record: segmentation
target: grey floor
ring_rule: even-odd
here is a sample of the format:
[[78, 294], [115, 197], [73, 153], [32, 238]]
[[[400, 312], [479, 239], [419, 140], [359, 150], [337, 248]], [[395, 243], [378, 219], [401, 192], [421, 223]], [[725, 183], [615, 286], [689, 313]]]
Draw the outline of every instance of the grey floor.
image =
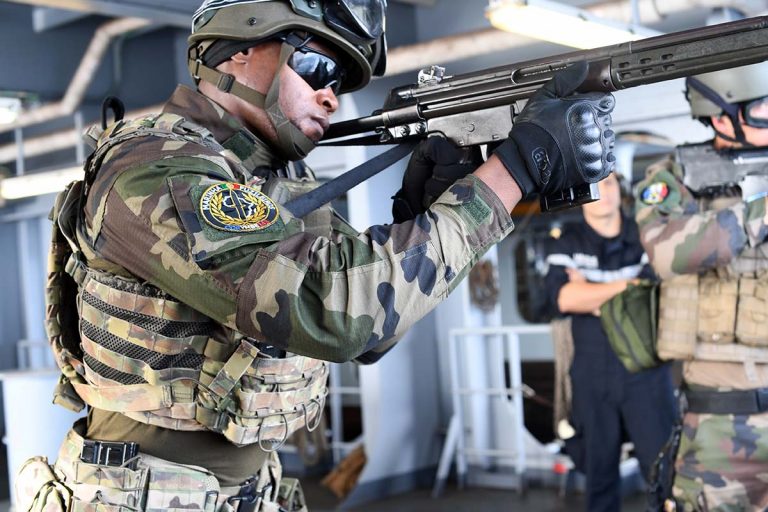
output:
[[[583, 496], [573, 493], [561, 499], [553, 489], [531, 489], [523, 498], [513, 491], [505, 491], [475, 488], [459, 490], [449, 484], [441, 497], [435, 499], [431, 498], [429, 489], [417, 490], [388, 499], [368, 504], [363, 507], [352, 509], [353, 512], [481, 512], [502, 511], [513, 512], [517, 511], [534, 512], [576, 512], [584, 510]], [[329, 512], [337, 510], [338, 501], [334, 495], [322, 486], [317, 480], [307, 479], [302, 481], [311, 512]], [[644, 510], [644, 497], [640, 495], [631, 495], [624, 499], [623, 512], [640, 512]], [[0, 512], [9, 512], [9, 503], [0, 501]]]
[[[514, 491], [509, 491], [475, 488], [460, 490], [449, 484], [442, 496], [436, 499], [431, 498], [431, 489], [417, 490], [388, 499], [368, 504], [360, 508], [350, 509], [354, 512], [434, 512], [440, 511], [461, 512], [521, 511], [530, 512], [577, 512], [585, 510], [583, 496], [572, 493], [563, 498], [559, 497], [555, 489], [530, 489], [525, 496], [521, 497]], [[315, 480], [305, 479], [302, 482], [311, 512], [329, 512], [337, 509], [338, 499]], [[625, 497], [622, 512], [640, 512], [645, 510], [645, 497], [639, 494]]]

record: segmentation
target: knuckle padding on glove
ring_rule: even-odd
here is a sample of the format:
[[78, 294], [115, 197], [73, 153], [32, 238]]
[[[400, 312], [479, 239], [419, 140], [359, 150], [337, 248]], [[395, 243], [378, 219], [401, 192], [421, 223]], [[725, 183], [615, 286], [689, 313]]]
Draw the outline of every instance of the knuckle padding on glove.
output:
[[534, 98], [518, 117], [508, 140], [497, 149], [496, 153], [517, 183], [525, 196], [537, 192], [546, 194], [585, 182], [593, 183], [607, 176], [615, 159], [612, 154], [615, 134], [609, 128], [611, 121], [610, 114], [614, 105], [613, 96], [600, 93], [587, 93], [559, 99], [547, 98]]
[[599, 126], [597, 117], [593, 106], [588, 103], [578, 103], [569, 109], [568, 116], [568, 130], [571, 138], [577, 170], [586, 181], [593, 181], [600, 177], [603, 170], [603, 156], [602, 131]]
[[534, 95], [516, 119], [509, 136], [494, 152], [519, 186], [525, 198], [536, 193], [547, 194], [586, 182], [593, 183], [607, 176], [615, 159], [612, 154], [615, 135], [609, 128], [611, 121], [610, 114], [615, 104], [615, 98], [609, 94], [598, 92], [574, 94], [588, 74], [588, 65], [584, 62], [577, 62], [560, 71]]

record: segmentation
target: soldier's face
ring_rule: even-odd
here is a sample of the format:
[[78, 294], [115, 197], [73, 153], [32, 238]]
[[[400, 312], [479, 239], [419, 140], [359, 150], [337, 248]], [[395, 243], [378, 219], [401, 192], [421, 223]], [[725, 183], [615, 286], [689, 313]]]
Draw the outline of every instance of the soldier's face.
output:
[[583, 206], [585, 216], [596, 217], [608, 217], [618, 213], [621, 205], [621, 198], [620, 185], [617, 177], [615, 173], [611, 173], [608, 177], [599, 182], [598, 185], [600, 196], [600, 200], [594, 202], [588, 203]]
[[[330, 87], [315, 90], [289, 66], [285, 64], [281, 76], [279, 103], [281, 108], [290, 121], [308, 137], [315, 142], [319, 141], [330, 123], [330, 117], [339, 107], [338, 99]], [[329, 49], [316, 42], [312, 41], [307, 45], [328, 55], [335, 57]]]
[[[742, 127], [746, 140], [751, 144], [758, 147], [768, 147], [768, 128], [760, 128], [748, 125], [744, 123], [743, 115], [739, 112], [739, 118], [742, 123]], [[735, 137], [735, 133], [732, 122], [729, 117], [724, 115], [719, 117], [712, 117], [712, 126], [719, 132], [731, 137]], [[721, 138], [717, 136], [715, 146], [719, 148], [736, 147], [739, 145]]]
[[[306, 136], [314, 141], [319, 141], [330, 123], [330, 117], [339, 107], [338, 99], [330, 88], [315, 90], [286, 64], [282, 70], [280, 78], [279, 106], [286, 118]], [[271, 85], [279, 60], [281, 42], [268, 42], [251, 48], [232, 58], [238, 65], [225, 62], [219, 69], [224, 72], [232, 73], [239, 82], [266, 95]], [[277, 142], [277, 133], [276, 128], [264, 110], [241, 101], [231, 107], [236, 115], [249, 127], [271, 142]], [[332, 57], [334, 53], [315, 42], [310, 42], [308, 46], [313, 47]]]

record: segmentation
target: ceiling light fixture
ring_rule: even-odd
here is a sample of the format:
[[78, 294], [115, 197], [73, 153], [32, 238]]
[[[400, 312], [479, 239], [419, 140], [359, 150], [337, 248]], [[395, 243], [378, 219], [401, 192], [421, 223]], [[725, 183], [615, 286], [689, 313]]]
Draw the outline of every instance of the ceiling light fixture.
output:
[[485, 12], [492, 25], [498, 29], [579, 49], [588, 49], [611, 45], [633, 40], [660, 35], [660, 33], [637, 25], [623, 24], [600, 18], [584, 10], [549, 0], [491, 0]]

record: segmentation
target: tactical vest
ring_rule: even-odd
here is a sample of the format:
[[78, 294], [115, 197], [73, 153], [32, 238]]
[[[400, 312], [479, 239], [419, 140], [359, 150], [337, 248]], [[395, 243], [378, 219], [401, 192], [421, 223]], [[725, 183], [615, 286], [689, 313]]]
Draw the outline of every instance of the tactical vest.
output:
[[[768, 363], [768, 246], [746, 249], [727, 266], [714, 269], [699, 275], [682, 275], [664, 280], [661, 285], [658, 327], [658, 355], [663, 359], [678, 359], [686, 361], [712, 361], [742, 363]], [[722, 204], [716, 206], [701, 201], [702, 210], [721, 208]], [[671, 170], [680, 176], [682, 171], [679, 167]], [[688, 165], [685, 172], [696, 172]]]
[[111, 266], [85, 244], [77, 241], [84, 239], [82, 211], [89, 185], [107, 153], [118, 144], [137, 137], [152, 136], [199, 144], [217, 151], [234, 168], [247, 175], [236, 156], [219, 145], [205, 128], [199, 127], [174, 114], [165, 113], [114, 124], [102, 133], [89, 132], [97, 147], [87, 162], [85, 182], [76, 182], [58, 196], [51, 217], [54, 223], [46, 296], [48, 336], [62, 375], [53, 401], [77, 411], [86, 404], [104, 410], [119, 412], [137, 421], [176, 430], [212, 430], [238, 445], [257, 443], [265, 450], [274, 450], [294, 432], [306, 426], [311, 430], [319, 425], [327, 391], [328, 363], [301, 356], [269, 357], [259, 342], [221, 325], [155, 287], [132, 278], [124, 270], [104, 271]]

